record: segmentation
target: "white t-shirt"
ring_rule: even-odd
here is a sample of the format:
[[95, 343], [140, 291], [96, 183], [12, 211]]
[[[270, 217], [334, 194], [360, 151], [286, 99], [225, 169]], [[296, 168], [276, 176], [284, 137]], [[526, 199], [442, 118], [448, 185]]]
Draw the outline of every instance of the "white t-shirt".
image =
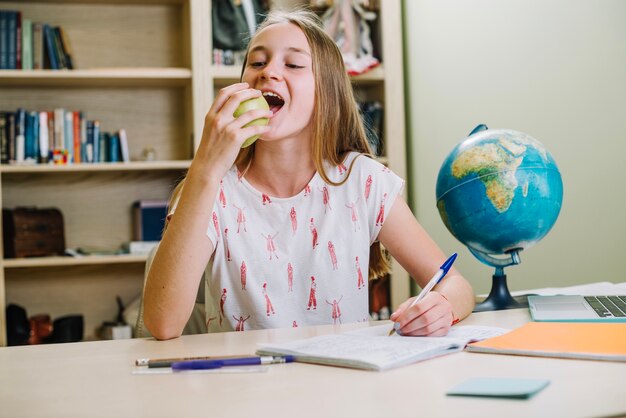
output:
[[234, 165], [221, 182], [207, 235], [214, 244], [215, 249], [205, 290], [208, 332], [259, 329], [367, 321], [369, 317], [368, 306], [368, 270], [370, 245], [376, 241], [386, 214], [403, 188], [404, 181], [379, 162], [357, 153], [350, 153], [343, 164], [337, 167], [328, 166], [327, 174], [332, 181], [344, 180], [354, 159], [354, 165], [347, 181], [339, 186], [327, 185], [317, 172], [303, 191], [293, 197], [280, 198], [264, 195], [242, 178]]

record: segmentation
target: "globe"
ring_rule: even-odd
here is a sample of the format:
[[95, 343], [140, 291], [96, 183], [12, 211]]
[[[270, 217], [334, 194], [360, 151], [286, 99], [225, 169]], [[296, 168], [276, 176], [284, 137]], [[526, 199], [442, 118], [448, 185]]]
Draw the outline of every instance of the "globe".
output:
[[[547, 234], [556, 222], [562, 205], [563, 187], [561, 176], [554, 158], [539, 141], [522, 132], [506, 129], [490, 130], [484, 125], [480, 125], [459, 143], [444, 160], [438, 175], [436, 189], [437, 209], [447, 229], [483, 263], [495, 267], [494, 286], [501, 286], [495, 291], [503, 294], [497, 297], [507, 298], [513, 303], [505, 283], [496, 283], [496, 276], [504, 277], [503, 267], [519, 263], [519, 252], [533, 246]], [[495, 305], [506, 305], [507, 301], [501, 301]]]

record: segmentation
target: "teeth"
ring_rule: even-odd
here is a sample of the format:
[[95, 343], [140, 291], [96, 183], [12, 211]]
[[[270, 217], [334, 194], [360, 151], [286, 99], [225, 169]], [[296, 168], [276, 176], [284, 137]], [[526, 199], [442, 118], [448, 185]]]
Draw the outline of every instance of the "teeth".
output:
[[275, 93], [271, 92], [267, 91], [269, 92], [263, 92], [263, 96], [265, 97], [269, 96], [279, 98], [277, 99], [283, 100], [282, 97]]

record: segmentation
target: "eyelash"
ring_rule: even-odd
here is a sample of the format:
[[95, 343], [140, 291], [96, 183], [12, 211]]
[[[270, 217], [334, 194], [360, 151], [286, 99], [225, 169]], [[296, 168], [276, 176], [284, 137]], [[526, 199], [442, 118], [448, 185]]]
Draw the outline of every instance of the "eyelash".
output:
[[[261, 67], [267, 63], [263, 62], [252, 62], [248, 65], [250, 65], [250, 67], [257, 68]], [[289, 68], [294, 69], [299, 69], [304, 68], [306, 67], [294, 64], [284, 64]]]

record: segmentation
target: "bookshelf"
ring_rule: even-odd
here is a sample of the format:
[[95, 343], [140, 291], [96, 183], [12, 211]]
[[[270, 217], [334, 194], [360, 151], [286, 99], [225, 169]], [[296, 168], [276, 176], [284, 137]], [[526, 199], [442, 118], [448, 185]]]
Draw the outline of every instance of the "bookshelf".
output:
[[[184, 175], [199, 141], [205, 115], [217, 90], [239, 79], [239, 68], [211, 66], [211, 2], [204, 0], [31, 0], [8, 2], [0, 0], [0, 9], [21, 10], [29, 19], [63, 26], [71, 39], [77, 70], [0, 70], [0, 110], [14, 110], [19, 107], [35, 110], [51, 110], [58, 107], [86, 111], [88, 118], [101, 120], [103, 130], [127, 129], [132, 162], [56, 166], [42, 165], [0, 165], [0, 203], [7, 208], [19, 206], [59, 207], [64, 215], [66, 247], [94, 247], [112, 251], [131, 238], [131, 204], [138, 199], [167, 199], [174, 184]], [[3, 259], [0, 263], [0, 345], [6, 345], [6, 303], [16, 303], [26, 308], [28, 315], [47, 312], [53, 318], [81, 312], [85, 318], [85, 339], [94, 339], [96, 327], [103, 321], [115, 319], [116, 309], [115, 296], [119, 295], [126, 304], [141, 292], [145, 256], [119, 256], [53, 257], [25, 259]], [[405, 179], [406, 170], [401, 0], [385, 0], [373, 31], [379, 34], [383, 65], [352, 80], [359, 99], [380, 101], [384, 105], [385, 119], [384, 127], [385, 153], [380, 159]], [[394, 261], [391, 294], [393, 307], [409, 296], [408, 274]], [[142, 150], [153, 147], [157, 161], [140, 161]], [[303, 0], [274, 0], [274, 7], [301, 5]]]

